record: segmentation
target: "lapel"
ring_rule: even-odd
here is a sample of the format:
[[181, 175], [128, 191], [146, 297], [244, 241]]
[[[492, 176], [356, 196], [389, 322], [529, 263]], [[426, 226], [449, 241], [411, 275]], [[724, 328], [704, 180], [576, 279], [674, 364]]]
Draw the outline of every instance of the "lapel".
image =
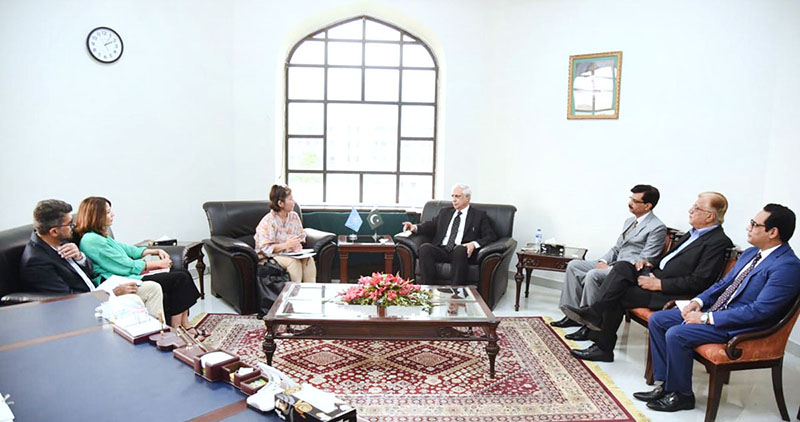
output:
[[[788, 250], [788, 245], [784, 243], [754, 268], [747, 276], [740, 287], [735, 291], [730, 300], [731, 301], [733, 300], [743, 292], [754, 275], [758, 274], [763, 271], [772, 266], [776, 260]], [[752, 257], [744, 264], [748, 265]]]
[[[721, 224], [709, 232], [704, 234], [685, 248], [678, 253], [672, 258], [674, 258], [683, 254], [687, 251], [697, 247], [703, 243], [708, 237], [713, 235], [717, 230], [721, 230]], [[684, 236], [682, 236], [676, 244], [674, 249], [675, 251], [679, 247], [691, 237], [691, 233], [687, 232]]]
[[470, 210], [467, 215], [466, 219], [464, 222], [464, 235], [468, 234], [468, 229], [472, 227], [472, 224], [474, 220], [475, 210], [475, 209], [471, 204], [470, 206]]
[[59, 255], [57, 251], [53, 249], [50, 245], [43, 241], [34, 231], [31, 236], [31, 240], [34, 244], [34, 246], [38, 248], [49, 257], [52, 261], [56, 263], [62, 267], [67, 269], [74, 274], [78, 275], [74, 268], [64, 259]]

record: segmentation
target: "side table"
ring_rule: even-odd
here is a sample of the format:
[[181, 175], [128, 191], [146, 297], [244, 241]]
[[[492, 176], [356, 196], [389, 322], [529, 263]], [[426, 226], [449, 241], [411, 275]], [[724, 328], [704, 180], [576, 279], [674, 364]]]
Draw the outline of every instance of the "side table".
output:
[[579, 248], [565, 247], [563, 255], [555, 255], [526, 251], [522, 251], [517, 252], [518, 263], [516, 265], [517, 271], [514, 278], [516, 283], [516, 288], [515, 311], [519, 310], [520, 295], [523, 276], [523, 269], [525, 272], [525, 279], [526, 283], [525, 290], [525, 297], [529, 297], [529, 289], [531, 273], [534, 269], [565, 272], [568, 263], [574, 259], [584, 259], [587, 249], [583, 248]]
[[347, 283], [348, 279], [347, 268], [347, 262], [350, 253], [368, 252], [384, 254], [385, 270], [385, 274], [391, 274], [393, 269], [393, 261], [395, 250], [395, 243], [390, 235], [383, 235], [379, 236], [379, 241], [375, 241], [371, 235], [359, 235], [356, 240], [351, 240], [345, 235], [339, 235], [338, 240], [338, 247], [340, 258], [340, 283]]
[[[195, 267], [198, 274], [201, 299], [204, 299], [204, 284], [203, 280], [204, 272], [206, 267], [203, 261], [204, 255], [202, 248], [202, 242], [196, 241], [180, 241], [175, 245], [154, 245], [153, 241], [148, 240], [136, 243], [136, 246], [144, 246], [149, 248], [164, 249], [172, 258], [174, 267], [176, 262], [182, 263], [183, 268], [188, 270], [190, 262], [196, 262]], [[180, 258], [179, 262], [176, 258]]]

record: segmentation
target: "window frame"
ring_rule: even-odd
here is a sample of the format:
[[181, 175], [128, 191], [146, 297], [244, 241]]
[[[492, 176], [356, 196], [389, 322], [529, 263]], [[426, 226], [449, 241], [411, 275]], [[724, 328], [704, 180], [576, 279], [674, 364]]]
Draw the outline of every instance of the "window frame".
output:
[[[436, 185], [439, 82], [439, 67], [437, 59], [431, 48], [418, 37], [394, 25], [366, 15], [362, 15], [337, 22], [308, 34], [295, 44], [287, 55], [284, 68], [284, 152], [283, 163], [285, 180], [288, 184], [290, 174], [313, 174], [322, 176], [322, 203], [328, 205], [328, 174], [358, 174], [359, 185], [358, 202], [364, 205], [364, 175], [392, 175], [395, 179], [395, 195], [393, 204], [380, 204], [384, 206], [400, 206], [400, 184], [401, 176], [431, 176], [430, 200], [434, 198]], [[393, 105], [397, 106], [397, 148], [394, 169], [377, 171], [373, 170], [328, 170], [328, 104], [356, 104]], [[289, 100], [289, 74], [291, 68], [323, 68], [323, 94], [321, 100], [297, 99]], [[366, 73], [367, 69], [385, 69], [398, 71], [398, 101], [366, 101], [365, 96]], [[328, 100], [328, 69], [359, 69], [361, 73], [361, 91], [360, 100]], [[322, 139], [322, 170], [290, 169], [289, 152], [289, 143], [291, 138]], [[289, 106], [293, 103], [321, 104], [323, 108], [322, 125], [322, 135], [315, 135], [289, 132]], [[403, 101], [403, 70], [422, 70], [434, 72], [434, 91], [433, 102]], [[433, 106], [433, 133], [431, 137], [402, 136], [403, 106]], [[430, 172], [410, 171], [401, 171], [401, 155], [403, 142], [432, 142], [432, 164]], [[329, 42], [344, 42], [359, 43], [361, 47], [361, 65], [332, 65], [328, 63], [328, 46]], [[397, 66], [375, 65], [366, 65], [366, 43], [378, 43], [399, 45], [399, 60]], [[323, 64], [291, 64], [292, 58], [299, 47], [309, 40], [324, 43], [323, 54]], [[431, 57], [433, 67], [403, 66], [403, 45], [422, 45]], [[360, 40], [353, 39], [329, 38], [328, 32], [333, 28], [359, 20], [362, 25], [362, 35]], [[367, 20], [391, 28], [400, 33], [397, 41], [373, 39], [368, 39], [366, 32]]]

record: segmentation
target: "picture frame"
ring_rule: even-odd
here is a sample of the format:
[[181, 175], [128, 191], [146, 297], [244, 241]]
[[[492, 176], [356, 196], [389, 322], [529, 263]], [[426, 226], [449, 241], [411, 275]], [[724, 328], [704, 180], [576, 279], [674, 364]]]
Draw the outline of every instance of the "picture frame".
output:
[[570, 56], [567, 119], [619, 119], [619, 106], [621, 77], [622, 51], [577, 55]]

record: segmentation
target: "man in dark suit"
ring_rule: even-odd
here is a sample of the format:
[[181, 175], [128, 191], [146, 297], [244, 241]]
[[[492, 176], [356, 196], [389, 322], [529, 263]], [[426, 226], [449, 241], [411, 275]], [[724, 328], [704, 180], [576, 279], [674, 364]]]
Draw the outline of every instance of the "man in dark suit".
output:
[[653, 261], [640, 261], [634, 264], [627, 262], [616, 263], [602, 287], [600, 299], [592, 305], [580, 308], [565, 305], [561, 308], [565, 314], [599, 333], [590, 336], [596, 343], [585, 349], [575, 349], [570, 352], [579, 359], [611, 362], [614, 358], [613, 350], [617, 339], [616, 334], [626, 309], [641, 307], [659, 310], [669, 301], [675, 299], [693, 297], [716, 281], [725, 265], [725, 251], [732, 246], [732, 242], [725, 234], [721, 225], [728, 207], [726, 198], [718, 192], [705, 192], [700, 194], [689, 211], [689, 222], [692, 227], [690, 231], [680, 238], [666, 255]]
[[447, 280], [437, 280], [435, 267], [437, 262], [449, 262], [451, 266], [451, 284], [464, 284], [468, 263], [474, 254], [475, 250], [494, 241], [497, 237], [485, 212], [481, 210], [470, 207], [471, 191], [468, 185], [458, 184], [453, 187], [451, 196], [454, 207], [441, 210], [435, 218], [427, 222], [417, 225], [407, 222], [403, 222], [403, 230], [433, 236], [432, 242], [423, 244], [420, 248], [419, 253], [420, 266], [423, 282], [427, 284], [447, 284]]
[[[50, 199], [40, 201], [34, 211], [34, 231], [22, 254], [20, 266], [22, 282], [34, 291], [73, 294], [83, 293], [91, 291], [96, 287], [90, 278], [93, 274], [93, 262], [81, 252], [73, 241], [73, 227], [72, 206], [64, 201]], [[143, 300], [150, 314], [157, 317], [159, 312], [163, 315], [163, 294], [159, 284], [145, 280], [139, 287], [135, 282], [123, 283], [112, 290], [115, 295], [136, 294]]]
[[744, 251], [734, 268], [722, 279], [691, 300], [682, 310], [677, 308], [657, 312], [649, 318], [650, 342], [655, 380], [665, 382], [651, 391], [635, 393], [633, 397], [648, 402], [647, 407], [653, 410], [668, 412], [694, 408], [695, 402], [692, 387], [693, 350], [696, 346], [709, 343], [725, 343], [733, 336], [741, 333], [763, 329], [772, 325], [784, 316], [800, 292], [800, 261], [787, 243], [794, 232], [796, 220], [795, 214], [789, 208], [776, 204], [769, 204], [752, 219], [747, 227], [749, 243], [755, 246]]

